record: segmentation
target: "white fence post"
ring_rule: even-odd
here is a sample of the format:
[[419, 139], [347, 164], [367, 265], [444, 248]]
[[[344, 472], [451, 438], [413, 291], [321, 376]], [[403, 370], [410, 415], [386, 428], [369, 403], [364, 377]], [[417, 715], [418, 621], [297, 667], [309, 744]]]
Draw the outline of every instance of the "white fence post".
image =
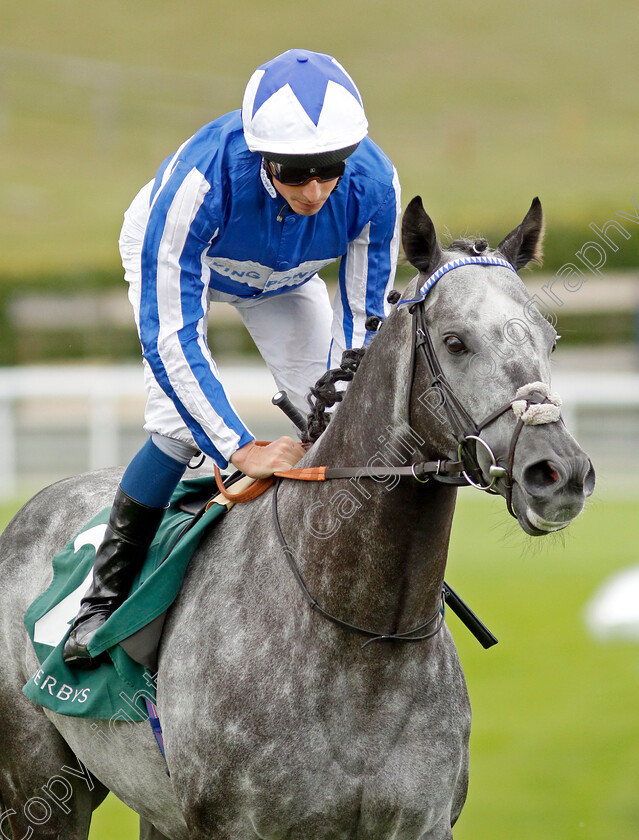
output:
[[100, 396], [93, 393], [90, 398], [89, 441], [89, 470], [96, 470], [106, 466], [118, 466], [118, 446], [119, 434], [117, 413], [115, 409], [116, 396]]
[[[121, 414], [118, 402], [126, 398], [139, 400], [138, 420], [141, 438], [145, 397], [142, 366], [138, 364], [125, 365], [38, 365], [15, 368], [0, 368], [0, 498], [8, 498], [15, 495], [26, 482], [17, 457], [17, 437], [26, 435], [27, 429], [18, 427], [16, 418], [22, 409], [21, 401], [29, 401], [28, 412], [42, 419], [35, 431], [38, 436], [46, 435], [51, 423], [51, 434], [64, 427], [64, 413], [61, 420], [60, 410], [70, 399], [74, 406], [69, 412], [69, 427], [76, 428], [80, 417], [84, 426], [80, 437], [88, 436], [88, 453], [82, 469], [96, 469], [120, 465]], [[282, 414], [269, 403], [275, 387], [266, 368], [249, 367], [235, 368], [220, 372], [228, 387], [231, 398], [241, 404], [237, 407], [243, 415], [248, 404], [248, 420], [257, 418], [276, 427], [280, 423], [287, 424]], [[51, 475], [51, 481], [66, 474], [62, 463], [58, 474]]]

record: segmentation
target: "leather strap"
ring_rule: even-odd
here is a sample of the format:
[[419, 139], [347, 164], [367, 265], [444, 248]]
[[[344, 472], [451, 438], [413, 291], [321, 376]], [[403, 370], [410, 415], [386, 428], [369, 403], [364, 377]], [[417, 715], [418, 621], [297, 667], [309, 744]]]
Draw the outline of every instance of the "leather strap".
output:
[[[263, 479], [257, 479], [239, 493], [231, 493], [224, 486], [219, 468], [215, 466], [214, 470], [217, 488], [222, 496], [233, 503], [251, 501], [257, 498], [272, 486], [277, 479], [287, 479], [303, 481], [325, 481], [334, 479], [359, 478], [412, 477], [424, 483], [432, 476], [437, 480], [448, 483], [468, 483], [459, 476], [464, 468], [463, 461], [444, 460], [421, 462], [410, 465], [394, 467], [380, 466], [346, 467], [330, 467], [324, 466], [301, 468], [275, 472], [273, 476]], [[259, 446], [267, 443], [255, 441]]]
[[327, 478], [327, 466], [320, 466], [318, 467], [310, 467], [306, 468], [292, 469], [285, 471], [278, 471], [273, 474], [278, 478], [283, 478], [307, 481], [325, 481]]
[[368, 641], [362, 644], [362, 648], [375, 641], [391, 641], [414, 642], [430, 639], [440, 631], [444, 623], [446, 602], [442, 593], [438, 607], [430, 617], [417, 626], [402, 632], [390, 632], [378, 631], [356, 625], [332, 615], [319, 604], [309, 591], [295, 560], [295, 557], [284, 536], [279, 519], [277, 495], [281, 481], [278, 480], [272, 498], [273, 521], [280, 544], [293, 575], [309, 607], [327, 620], [345, 630], [368, 637]]
[[356, 477], [368, 477], [411, 476], [419, 480], [421, 477], [438, 476], [449, 476], [459, 474], [463, 468], [463, 461], [441, 460], [440, 461], [422, 462], [411, 465], [395, 467], [376, 466], [354, 467], [328, 467], [324, 466], [296, 469], [274, 473], [276, 477], [290, 479], [308, 481], [325, 481], [329, 480]]
[[[231, 486], [237, 491], [242, 491], [230, 494], [226, 488], [224, 493], [219, 493], [210, 499], [206, 505], [205, 510], [208, 510], [214, 504], [224, 506], [229, 510], [235, 505], [237, 497], [241, 500], [244, 492], [250, 487], [255, 484], [256, 480], [244, 475]], [[232, 495], [234, 498], [230, 500], [229, 495]]]
[[238, 503], [252, 501], [260, 496], [274, 484], [275, 480], [273, 476], [266, 478], [256, 479], [245, 489], [237, 493], [230, 493], [224, 486], [220, 470], [216, 465], [214, 468], [216, 485], [221, 495], [228, 500], [234, 503]]

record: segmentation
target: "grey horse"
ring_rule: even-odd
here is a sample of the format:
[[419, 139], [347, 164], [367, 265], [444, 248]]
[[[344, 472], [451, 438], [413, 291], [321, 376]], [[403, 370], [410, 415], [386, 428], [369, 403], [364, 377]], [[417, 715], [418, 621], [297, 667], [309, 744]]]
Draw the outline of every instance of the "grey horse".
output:
[[[0, 549], [0, 733], [0, 832], [5, 837], [87, 839], [92, 811], [110, 789], [141, 816], [141, 838], [181, 840], [440, 840], [450, 838], [467, 793], [470, 704], [455, 646], [441, 615], [441, 594], [457, 488], [445, 475], [419, 474], [416, 463], [457, 464], [473, 483], [502, 494], [524, 531], [536, 536], [565, 527], [581, 511], [595, 484], [592, 465], [565, 427], [548, 389], [556, 331], [534, 308], [520, 278], [505, 265], [462, 263], [472, 253], [502, 259], [518, 269], [539, 256], [543, 231], [541, 206], [536, 199], [522, 223], [492, 252], [483, 241], [457, 241], [443, 250], [418, 198], [404, 212], [403, 241], [407, 258], [420, 271], [374, 337], [334, 418], [299, 466], [362, 467], [361, 476], [314, 482], [284, 481], [250, 504], [236, 505], [201, 543], [166, 622], [159, 654], [158, 701], [170, 777], [147, 722], [95, 721], [59, 716], [32, 705], [20, 692], [38, 664], [21, 622], [26, 608], [50, 582], [52, 557], [96, 512], [111, 503], [119, 472], [105, 471], [67, 479], [42, 491], [19, 512], [2, 535]], [[437, 267], [458, 257], [463, 261], [439, 281], [422, 301], [408, 306]], [[489, 420], [460, 446], [458, 419]], [[412, 467], [415, 478], [392, 471], [397, 465]], [[427, 333], [434, 358], [421, 350]], [[350, 632], [345, 623], [371, 632]]]

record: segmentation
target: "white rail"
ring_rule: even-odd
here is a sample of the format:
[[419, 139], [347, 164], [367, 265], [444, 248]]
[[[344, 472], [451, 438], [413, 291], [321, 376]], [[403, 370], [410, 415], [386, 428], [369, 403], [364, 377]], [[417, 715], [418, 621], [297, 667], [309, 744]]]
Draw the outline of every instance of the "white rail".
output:
[[[110, 366], [32, 366], [0, 369], [0, 497], [14, 496], [20, 484], [17, 445], [21, 412], [29, 401], [33, 403], [31, 414], [36, 413], [40, 417], [38, 425], [42, 435], [47, 432], [49, 416], [55, 425], [60, 426], [60, 417], [67, 415], [69, 426], [75, 429], [79, 423], [85, 426], [89, 440], [86, 470], [119, 465], [119, 437], [122, 426], [122, 400], [134, 401], [135, 422], [142, 426], [145, 396], [141, 364]], [[276, 389], [266, 367], [229, 367], [220, 369], [221, 377], [234, 403], [247, 419], [277, 422], [282, 415], [269, 402]]]
[[[17, 438], [24, 431], [21, 425], [26, 406], [30, 406], [30, 415], [38, 418], [36, 434], [46, 434], [53, 425], [59, 428], [65, 424], [74, 429], [80, 425], [89, 437], [85, 470], [119, 465], [119, 441], [123, 426], [122, 401], [133, 401], [133, 424], [142, 425], [144, 392], [141, 365], [117, 366], [35, 366], [0, 369], [0, 496], [12, 497], [24, 482], [17, 456]], [[602, 372], [588, 373], [563, 371], [553, 375], [553, 389], [561, 394], [563, 401], [563, 415], [571, 431], [579, 438], [579, 413], [581, 409], [594, 407], [614, 411], [620, 408], [639, 409], [639, 373], [631, 372], [616, 373]], [[284, 417], [269, 403], [276, 386], [264, 366], [222, 367], [220, 373], [234, 403], [256, 434], [266, 426], [275, 427]], [[636, 429], [639, 433], [639, 418]]]
[[576, 437], [578, 437], [578, 409], [582, 407], [599, 407], [612, 409], [626, 407], [639, 408], [639, 372], [586, 372], [578, 371], [558, 373], [554, 371], [552, 381], [552, 389], [560, 394], [563, 400], [562, 413], [566, 423]]

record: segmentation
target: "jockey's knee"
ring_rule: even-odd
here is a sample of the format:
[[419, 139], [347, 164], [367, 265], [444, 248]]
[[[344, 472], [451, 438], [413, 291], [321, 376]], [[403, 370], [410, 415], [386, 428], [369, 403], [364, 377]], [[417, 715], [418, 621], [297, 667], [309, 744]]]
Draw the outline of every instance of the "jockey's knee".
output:
[[152, 433], [151, 437], [153, 444], [166, 455], [174, 460], [185, 464], [189, 463], [192, 458], [201, 454], [199, 449], [194, 445], [156, 433]]

